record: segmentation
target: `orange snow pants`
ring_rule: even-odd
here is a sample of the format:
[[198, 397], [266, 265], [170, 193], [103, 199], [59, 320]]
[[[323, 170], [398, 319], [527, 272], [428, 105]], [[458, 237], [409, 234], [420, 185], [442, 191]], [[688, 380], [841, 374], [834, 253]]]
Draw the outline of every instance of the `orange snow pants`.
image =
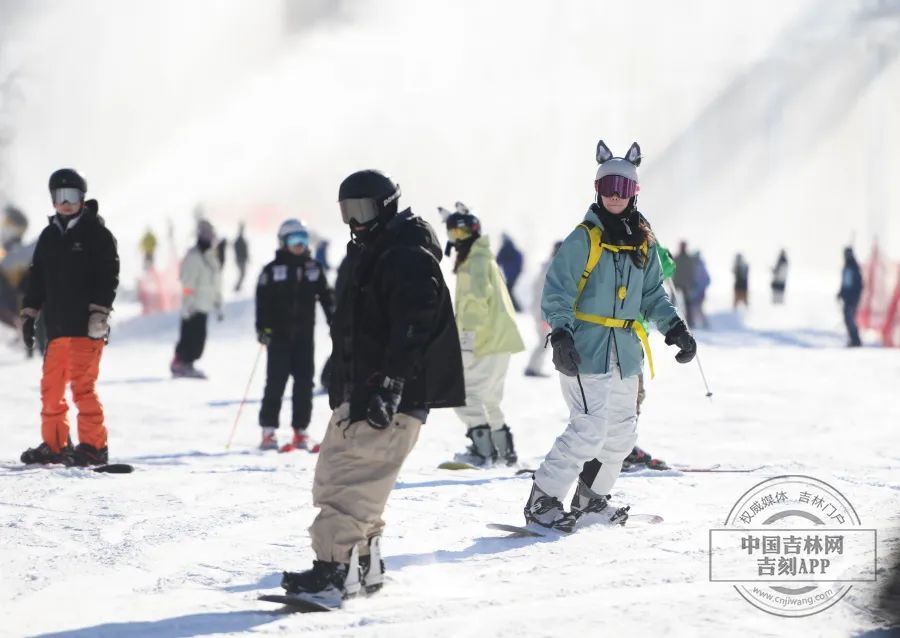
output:
[[42, 438], [56, 454], [67, 444], [69, 436], [68, 405], [65, 399], [66, 384], [71, 384], [72, 396], [78, 410], [77, 424], [79, 442], [91, 445], [98, 450], [107, 446], [107, 430], [104, 424], [103, 409], [95, 389], [104, 342], [86, 337], [59, 337], [50, 341], [44, 359], [41, 386], [42, 416]]

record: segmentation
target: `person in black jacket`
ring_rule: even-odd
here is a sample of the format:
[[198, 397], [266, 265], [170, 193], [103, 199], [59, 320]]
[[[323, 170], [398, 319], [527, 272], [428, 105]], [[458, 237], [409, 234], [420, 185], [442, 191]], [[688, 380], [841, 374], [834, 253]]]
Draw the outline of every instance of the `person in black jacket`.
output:
[[278, 449], [276, 432], [283, 394], [289, 376], [293, 377], [293, 412], [291, 424], [294, 431], [292, 443], [285, 445], [281, 450], [304, 449], [318, 453], [318, 445], [312, 443], [306, 433], [311, 417], [314, 368], [314, 336], [316, 300], [320, 303], [330, 325], [332, 319], [334, 301], [322, 265], [309, 255], [309, 232], [299, 220], [291, 219], [284, 222], [278, 230], [279, 247], [274, 260], [265, 266], [259, 278], [256, 293], [256, 328], [259, 342], [267, 347], [267, 377], [259, 418], [263, 431], [260, 449]]
[[[108, 461], [107, 433], [103, 411], [95, 388], [102, 351], [109, 335], [108, 319], [118, 286], [119, 262], [115, 238], [99, 216], [96, 200], [83, 201], [88, 187], [83, 177], [74, 169], [61, 169], [51, 174], [49, 188], [56, 213], [39, 237], [29, 270], [28, 281], [21, 314], [23, 339], [27, 348], [34, 346], [35, 322], [39, 312], [46, 327], [49, 343], [44, 360], [41, 387], [42, 411], [42, 443], [36, 448], [25, 450], [20, 459], [25, 463], [61, 463], [81, 466], [103, 464]], [[78, 410], [78, 445], [73, 449], [70, 441], [65, 392], [66, 384], [71, 384], [72, 394]]]
[[383, 585], [383, 564], [380, 557], [380, 538], [384, 525], [382, 513], [401, 466], [414, 445], [430, 408], [463, 406], [465, 399], [460, 346], [449, 293], [440, 268], [442, 249], [431, 227], [408, 209], [398, 214], [399, 187], [382, 172], [367, 170], [352, 174], [340, 184], [339, 199], [343, 221], [350, 226], [352, 240], [348, 246], [348, 279], [342, 289], [332, 327], [332, 378], [329, 391], [333, 414], [321, 447], [314, 480], [313, 498], [320, 511], [310, 529], [316, 559], [311, 570], [300, 573], [285, 572], [281, 585], [291, 594], [339, 607], [342, 598], [364, 591], [371, 594]]
[[841, 285], [837, 297], [842, 302], [844, 319], [848, 334], [848, 347], [858, 347], [862, 345], [856, 322], [856, 314], [864, 286], [861, 270], [851, 247], [845, 247], [844, 252], [844, 264], [841, 277]]

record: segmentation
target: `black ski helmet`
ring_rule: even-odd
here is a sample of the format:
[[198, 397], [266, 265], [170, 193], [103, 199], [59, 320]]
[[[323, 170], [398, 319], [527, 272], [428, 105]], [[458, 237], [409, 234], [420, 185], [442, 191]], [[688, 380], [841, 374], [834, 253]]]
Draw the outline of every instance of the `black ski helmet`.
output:
[[339, 188], [339, 202], [341, 206], [342, 216], [345, 223], [355, 222], [359, 225], [375, 225], [375, 221], [392, 217], [398, 211], [398, 200], [401, 194], [399, 186], [388, 175], [376, 170], [370, 169], [356, 172], [344, 179]]
[[445, 222], [448, 233], [448, 239], [445, 249], [445, 255], [449, 257], [451, 250], [455, 247], [463, 250], [466, 256], [468, 252], [468, 246], [481, 235], [481, 226], [479, 218], [470, 212], [461, 202], [457, 202], [457, 211], [446, 217]]
[[49, 183], [49, 189], [51, 193], [55, 190], [61, 188], [74, 188], [79, 190], [83, 193], [87, 193], [87, 183], [83, 176], [76, 170], [71, 168], [64, 168], [56, 171], [50, 176]]
[[481, 232], [481, 227], [479, 218], [475, 215], [469, 212], [467, 207], [465, 212], [455, 212], [448, 216], [445, 223], [448, 231], [457, 228], [465, 229], [469, 231], [472, 236], [480, 236]]

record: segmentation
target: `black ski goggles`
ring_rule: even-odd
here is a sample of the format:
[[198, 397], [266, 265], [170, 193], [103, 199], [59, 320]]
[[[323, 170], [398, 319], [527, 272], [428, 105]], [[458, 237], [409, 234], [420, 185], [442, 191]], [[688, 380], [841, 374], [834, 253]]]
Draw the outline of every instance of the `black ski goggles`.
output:
[[77, 204], [83, 202], [84, 194], [80, 189], [67, 187], [54, 189], [52, 192], [52, 200], [54, 205], [57, 205], [65, 203]]
[[379, 208], [376, 199], [365, 198], [363, 199], [345, 199], [339, 201], [343, 222], [346, 224], [364, 225], [378, 218], [379, 214]]

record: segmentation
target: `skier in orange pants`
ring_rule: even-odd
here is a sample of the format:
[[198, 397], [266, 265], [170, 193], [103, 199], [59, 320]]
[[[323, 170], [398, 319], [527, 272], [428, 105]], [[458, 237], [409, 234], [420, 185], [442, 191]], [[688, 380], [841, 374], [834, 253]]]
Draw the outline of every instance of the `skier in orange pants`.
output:
[[[20, 459], [25, 463], [59, 463], [82, 466], [106, 464], [108, 460], [107, 434], [102, 407], [95, 389], [102, 352], [109, 334], [108, 318], [118, 285], [119, 264], [115, 239], [97, 213], [96, 200], [83, 201], [87, 186], [83, 177], [72, 169], [61, 169], [51, 176], [49, 186], [56, 214], [41, 234], [33, 255], [21, 317], [23, 338], [27, 348], [34, 344], [35, 320], [40, 312], [47, 329], [49, 343], [44, 361], [41, 385], [42, 411], [42, 442], [38, 447], [25, 450]], [[78, 445], [73, 449], [69, 436], [68, 407], [64, 396], [67, 384], [71, 386], [74, 401], [78, 409]]]
[[104, 342], [86, 337], [61, 337], [51, 341], [44, 360], [41, 387], [42, 409], [42, 439], [53, 448], [62, 449], [69, 445], [68, 405], [65, 398], [66, 385], [71, 384], [72, 396], [78, 410], [78, 439], [82, 447], [86, 444], [99, 451], [107, 449], [107, 432], [104, 422], [103, 409], [95, 389]]

